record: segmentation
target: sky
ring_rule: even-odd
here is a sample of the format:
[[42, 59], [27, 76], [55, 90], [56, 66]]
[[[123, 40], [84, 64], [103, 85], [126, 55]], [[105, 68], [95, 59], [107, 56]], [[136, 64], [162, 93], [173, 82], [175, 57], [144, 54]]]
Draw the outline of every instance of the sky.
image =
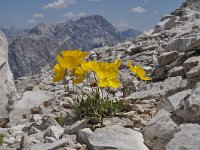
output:
[[0, 16], [1, 20], [0, 24], [0, 28], [7, 28], [13, 26], [25, 29], [33, 27], [41, 23], [50, 23], [55, 24], [60, 22], [64, 22], [71, 19], [76, 20], [83, 16], [93, 15], [97, 14], [103, 16], [117, 28], [121, 31], [130, 28], [135, 29], [141, 31], [152, 29], [159, 21], [161, 17], [173, 11], [177, 8], [179, 8], [184, 0], [1, 0], [0, 11]]

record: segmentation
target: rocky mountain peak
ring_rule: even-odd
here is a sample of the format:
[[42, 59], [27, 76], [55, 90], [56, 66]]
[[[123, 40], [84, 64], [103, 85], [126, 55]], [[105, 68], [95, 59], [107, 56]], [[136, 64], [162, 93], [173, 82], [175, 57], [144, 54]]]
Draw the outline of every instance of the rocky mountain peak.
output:
[[91, 15], [89, 16], [81, 17], [78, 21], [82, 22], [87, 21], [85, 22], [92, 21], [90, 22], [94, 21], [97, 22], [95, 21], [105, 22], [109, 23], [108, 22], [103, 16], [99, 15]]
[[40, 35], [45, 36], [53, 36], [54, 32], [54, 30], [55, 30], [53, 25], [49, 24], [46, 24], [42, 23], [37, 26], [33, 28], [28, 31], [27, 30], [27, 34], [30, 34], [32, 36], [42, 36]]

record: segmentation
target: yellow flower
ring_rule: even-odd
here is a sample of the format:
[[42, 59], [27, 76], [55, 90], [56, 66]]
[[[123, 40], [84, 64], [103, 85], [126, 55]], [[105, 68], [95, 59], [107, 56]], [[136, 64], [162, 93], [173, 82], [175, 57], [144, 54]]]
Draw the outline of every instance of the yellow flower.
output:
[[60, 65], [58, 64], [57, 63], [54, 67], [55, 78], [54, 76], [53, 81], [54, 82], [58, 82], [64, 79], [66, 70]]
[[89, 53], [88, 52], [84, 52], [79, 50], [70, 50], [66, 51], [63, 51], [62, 50], [61, 55], [57, 55], [57, 58], [59, 63], [63, 68], [68, 69], [74, 69], [78, 67], [83, 61], [86, 56], [88, 56]]
[[147, 80], [145, 81], [149, 80], [153, 80], [151, 79], [153, 78], [145, 76], [147, 75], [146, 71], [140, 66], [135, 66], [133, 67], [131, 62], [129, 59], [128, 64], [129, 66], [131, 71], [135, 74], [142, 80]]
[[96, 67], [98, 62], [96, 61], [88, 61], [90, 62], [83, 61], [80, 66], [74, 69], [74, 73], [71, 73], [76, 77], [78, 77], [72, 81], [76, 84], [81, 83], [82, 83], [84, 79], [88, 72], [89, 71], [94, 71]]
[[84, 79], [88, 72], [88, 70], [84, 70], [83, 68], [79, 66], [80, 67], [75, 68], [72, 72], [73, 77], [75, 77], [75, 79], [73, 79], [73, 83], [77, 84], [82, 83]]
[[97, 66], [97, 61], [88, 61], [90, 62], [83, 61], [80, 66], [79, 66], [76, 68], [72, 70], [72, 74], [74, 78], [73, 81], [73, 83], [77, 84], [82, 83], [84, 79], [88, 72], [88, 71], [92, 71], [96, 68], [94, 67]]
[[83, 61], [81, 64], [81, 68], [84, 70], [90, 71], [94, 71], [98, 63], [97, 61], [88, 61], [90, 62]]
[[121, 64], [121, 60], [118, 60], [113, 63], [99, 62], [98, 62], [94, 68], [94, 72], [97, 74], [99, 81], [99, 86], [102, 87], [107, 87], [118, 88], [121, 84], [120, 80], [118, 79], [119, 71], [118, 69]]

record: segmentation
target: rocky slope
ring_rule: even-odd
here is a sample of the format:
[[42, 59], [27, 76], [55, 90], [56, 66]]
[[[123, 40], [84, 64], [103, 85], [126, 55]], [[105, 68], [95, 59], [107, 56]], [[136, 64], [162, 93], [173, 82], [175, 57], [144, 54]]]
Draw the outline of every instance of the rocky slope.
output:
[[114, 45], [123, 40], [124, 39], [120, 32], [114, 27], [104, 18], [98, 15], [83, 17], [76, 21], [71, 20], [67, 22], [54, 25], [44, 24], [43, 23], [35, 27], [9, 39], [9, 62], [10, 66], [15, 78], [32, 75], [33, 74], [39, 73], [42, 67], [48, 66], [54, 63], [55, 59], [54, 59], [56, 54], [65, 49], [77, 49], [90, 50], [96, 47], [100, 47], [106, 45]]
[[[111, 98], [124, 100], [129, 106], [129, 111], [125, 113], [119, 118], [104, 118], [103, 123], [104, 128], [99, 128], [94, 131], [91, 123], [92, 121], [85, 118], [81, 120], [74, 120], [72, 114], [71, 105], [73, 101], [68, 95], [73, 88], [69, 82], [69, 90], [66, 91], [61, 83], [53, 84], [52, 79], [53, 74], [52, 70], [44, 71], [40, 74], [29, 77], [21, 78], [15, 81], [18, 92], [24, 96], [15, 103], [9, 117], [10, 121], [5, 128], [0, 128], [0, 132], [5, 135], [5, 141], [2, 148], [6, 147], [22, 149], [82, 149], [80, 150], [89, 149], [93, 150], [108, 149], [133, 150], [183, 150], [199, 150], [200, 124], [200, 50], [200, 44], [199, 40], [200, 32], [200, 23], [199, 12], [195, 10], [200, 6], [195, 0], [188, 0], [181, 7], [170, 14], [162, 18], [153, 31], [146, 32], [142, 35], [132, 42], [128, 42], [120, 43], [112, 47], [97, 48], [90, 52], [90, 57], [94, 59], [106, 61], [112, 61], [120, 57], [123, 61], [120, 77], [123, 84], [121, 88], [112, 92], [109, 96]], [[131, 59], [133, 63], [142, 65], [153, 78], [153, 81], [146, 82], [141, 81], [136, 78], [130, 83], [132, 77], [126, 61]], [[63, 122], [59, 125], [56, 121], [56, 116], [63, 116]], [[84, 86], [83, 90], [88, 93], [92, 92], [90, 87]], [[130, 91], [124, 95], [124, 92], [128, 85], [130, 87]], [[99, 127], [98, 121], [96, 123], [95, 127]], [[190, 5], [196, 6], [192, 10]], [[76, 95], [80, 95], [79, 91]]]

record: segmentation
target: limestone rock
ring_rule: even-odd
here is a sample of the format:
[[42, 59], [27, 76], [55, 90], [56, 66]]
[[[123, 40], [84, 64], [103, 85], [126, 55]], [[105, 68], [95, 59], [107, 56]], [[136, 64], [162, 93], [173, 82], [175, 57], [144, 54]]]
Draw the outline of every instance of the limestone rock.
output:
[[192, 45], [198, 41], [196, 37], [187, 37], [185, 38], [180, 38], [174, 41], [172, 41], [174, 42], [170, 44], [166, 49], [170, 51], [172, 50], [181, 51], [187, 51], [188, 49], [192, 50], [193, 49]]
[[78, 121], [71, 125], [66, 127], [65, 130], [65, 132], [72, 134], [73, 133], [74, 134], [78, 134], [79, 130], [82, 129], [83, 129], [87, 127], [87, 122], [88, 124], [89, 119], [83, 119], [79, 121]]
[[139, 132], [131, 129], [125, 128], [118, 126], [114, 125], [116, 126], [110, 126], [103, 128], [96, 129], [94, 133], [90, 135], [89, 140], [89, 147], [92, 149], [98, 150], [105, 149], [111, 149], [130, 150], [148, 150], [148, 148], [143, 144], [144, 140], [142, 134]]
[[5, 119], [2, 119], [8, 117], [8, 113], [11, 111], [12, 107], [12, 106], [14, 102], [17, 98], [17, 94], [15, 86], [13, 80], [13, 76], [10, 70], [8, 63], [8, 44], [6, 39], [3, 33], [1, 31], [0, 34], [0, 76], [1, 74], [0, 81], [0, 125], [3, 120]]
[[103, 119], [103, 125], [105, 126], [109, 126], [116, 125], [126, 127], [132, 127], [133, 125], [132, 121], [130, 119], [126, 118], [112, 117], [114, 118], [107, 118]]
[[194, 56], [189, 58], [184, 62], [183, 66], [186, 72], [190, 70], [192, 68], [198, 65], [199, 62], [200, 64], [200, 56]]
[[171, 69], [168, 73], [168, 76], [171, 77], [179, 76], [184, 77], [185, 75], [184, 68], [181, 66], [177, 67], [175, 67]]
[[178, 76], [176, 77], [167, 78], [164, 82], [162, 82], [153, 84], [149, 84], [146, 88], [146, 90], [138, 91], [125, 98], [128, 100], [136, 100], [151, 99], [156, 98], [154, 99], [159, 99], [163, 97], [164, 96], [169, 96], [177, 92], [180, 86], [182, 79], [182, 77]]
[[200, 100], [199, 102], [200, 96], [200, 92], [199, 94], [200, 88], [200, 82], [198, 82], [192, 91], [191, 96], [188, 98], [183, 100], [180, 105], [178, 109], [175, 111], [176, 115], [183, 119], [187, 122], [198, 123], [200, 123]]
[[171, 112], [172, 112], [177, 109], [178, 109], [181, 102], [183, 100], [188, 97], [191, 93], [191, 89], [183, 91], [182, 91], [171, 96], [170, 96], [166, 99], [170, 104], [167, 106], [164, 107], [166, 108]]
[[85, 129], [80, 129], [78, 135], [78, 140], [84, 143], [89, 144], [89, 141], [88, 140], [90, 135], [93, 133], [91, 129], [89, 128], [83, 128]]
[[194, 67], [188, 72], [186, 74], [187, 79], [192, 79], [200, 77], [200, 65], [195, 67]]
[[147, 125], [144, 129], [143, 133], [146, 145], [153, 149], [164, 149], [165, 145], [173, 138], [173, 136], [177, 129], [176, 130], [177, 125], [171, 118], [171, 114], [164, 110], [160, 110], [154, 117], [153, 119], [149, 121]]
[[170, 140], [170, 141], [166, 146], [166, 150], [184, 150], [182, 149], [189, 150], [198, 150], [200, 149], [200, 145], [199, 141], [200, 137], [200, 125], [196, 124], [184, 124], [180, 126], [180, 131], [176, 133], [175, 132], [174, 138]]
[[52, 126], [48, 127], [49, 128], [45, 131], [44, 136], [44, 137], [48, 136], [49, 137], [53, 137], [57, 140], [61, 139], [60, 138], [64, 133], [64, 129], [62, 127], [58, 126]]
[[67, 146], [67, 147], [72, 149], [75, 148], [75, 144], [74, 143], [71, 139], [67, 138], [62, 138], [64, 139], [61, 139], [55, 142], [51, 143], [41, 144], [37, 144], [27, 147], [23, 148], [23, 150], [40, 150], [38, 149], [45, 150], [52, 150], [62, 148]]
[[28, 91], [24, 92], [22, 99], [21, 99], [14, 104], [14, 107], [12, 112], [10, 113], [9, 118], [11, 123], [17, 124], [21, 122], [20, 119], [23, 119], [23, 115], [26, 114], [28, 114], [30, 112], [31, 108], [41, 105], [43, 102], [51, 100], [55, 97], [54, 96], [52, 93], [45, 91]]
[[174, 51], [170, 52], [166, 52], [161, 55], [158, 57], [159, 63], [159, 64], [163, 65], [167, 65], [173, 62], [178, 56], [178, 52], [177, 51]]

